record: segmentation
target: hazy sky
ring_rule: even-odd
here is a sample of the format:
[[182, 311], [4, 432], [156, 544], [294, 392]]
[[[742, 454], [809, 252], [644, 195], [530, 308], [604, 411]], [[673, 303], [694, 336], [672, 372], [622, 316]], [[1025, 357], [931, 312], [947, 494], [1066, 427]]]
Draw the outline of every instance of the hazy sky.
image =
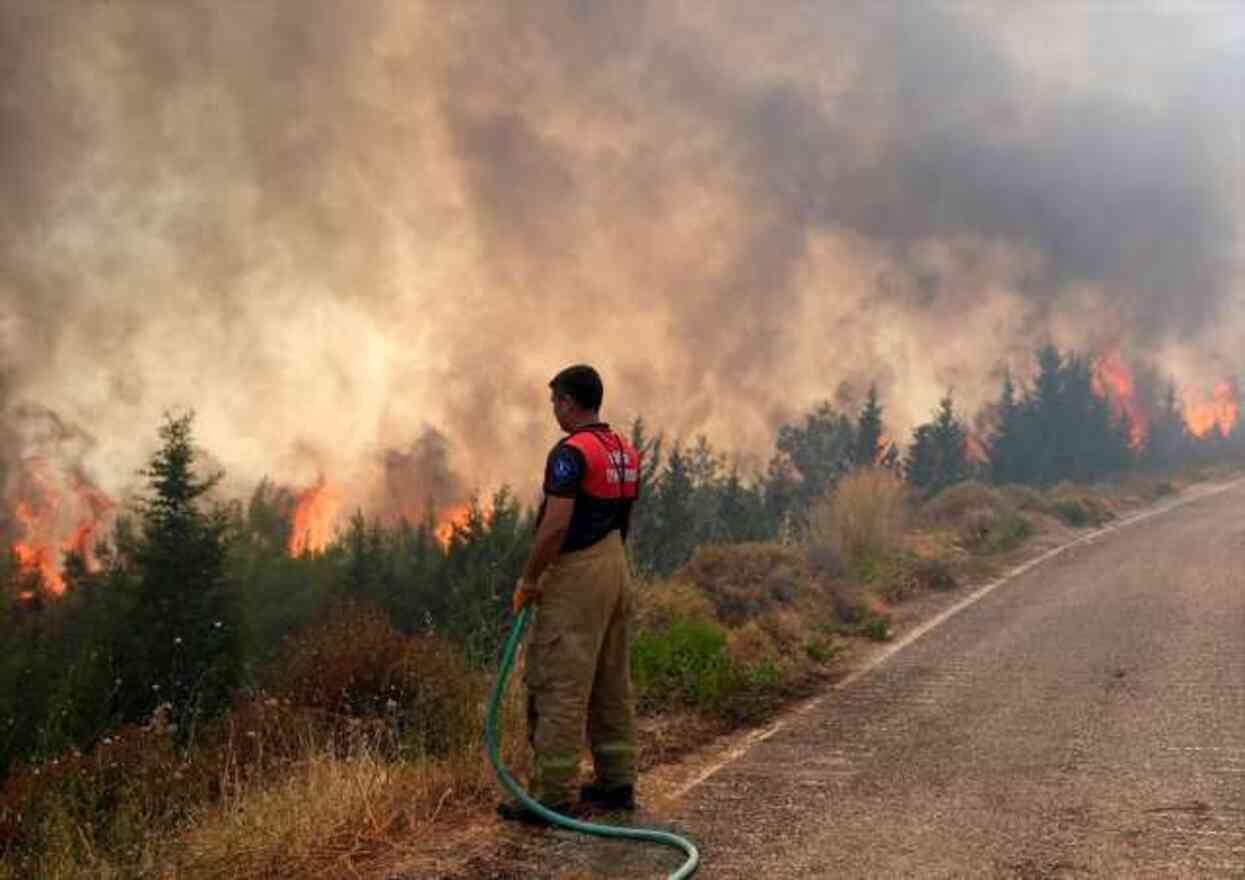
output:
[[674, 434], [706, 433], [726, 446], [765, 453], [776, 424], [823, 397], [852, 405], [875, 379], [897, 424], [922, 421], [948, 386], [969, 409], [994, 395], [1004, 365], [1023, 370], [1038, 342], [1096, 349], [1119, 344], [1199, 388], [1242, 370], [1245, 8], [1236, 3], [592, 2], [261, 0], [250, 3], [53, 0], [0, 0], [0, 321], [11, 446], [26, 455], [47, 429], [22, 427], [18, 404], [37, 401], [62, 417], [104, 487], [119, 492], [150, 450], [162, 411], [193, 405], [202, 441], [241, 487], [265, 475], [304, 486], [324, 472], [363, 500], [385, 473], [408, 466], [448, 493], [447, 465], [470, 485], [533, 484], [555, 430], [544, 385], [560, 366], [585, 359], [607, 379], [607, 416], [623, 421], [638, 413]]

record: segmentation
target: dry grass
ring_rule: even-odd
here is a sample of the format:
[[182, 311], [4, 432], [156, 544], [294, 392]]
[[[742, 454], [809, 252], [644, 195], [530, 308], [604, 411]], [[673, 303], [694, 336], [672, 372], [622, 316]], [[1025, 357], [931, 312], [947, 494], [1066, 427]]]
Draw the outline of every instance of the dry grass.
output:
[[656, 630], [665, 628], [678, 619], [709, 621], [715, 619], [714, 606], [707, 596], [686, 578], [656, 579], [638, 584], [634, 590], [635, 602], [635, 623], [639, 629]]
[[[158, 877], [206, 879], [348, 877], [374, 863], [421, 847], [421, 843], [436, 838], [455, 819], [479, 813], [498, 793], [482, 744], [447, 758], [390, 759], [386, 749], [362, 735], [346, 750], [338, 739], [305, 742], [305, 755], [284, 765], [278, 776], [242, 775], [236, 753], [218, 753], [216, 799], [194, 790], [182, 795], [189, 803], [174, 806], [177, 794], [155, 792], [140, 782], [116, 791], [108, 803], [126, 829], [123, 835], [115, 825], [102, 835], [82, 806], [74, 803], [75, 785], [58, 788], [57, 803], [41, 805], [37, 850], [0, 857], [0, 878]], [[520, 777], [527, 769], [526, 746], [516, 687], [509, 698], [503, 732], [503, 760]], [[258, 736], [249, 739], [252, 747], [263, 748]], [[172, 812], [185, 812], [171, 823]]]
[[[496, 798], [496, 787], [482, 745], [446, 759], [388, 760], [383, 751], [363, 744], [345, 756], [323, 746], [313, 749], [278, 780], [239, 788], [226, 799], [195, 812], [162, 858], [163, 874], [197, 880], [216, 880], [350, 876], [377, 862], [391, 861], [396, 854], [413, 854], [452, 820], [475, 813]], [[527, 762], [516, 689], [512, 689], [503, 734], [503, 759], [514, 772], [521, 773]]]
[[[182, 748], [158, 716], [151, 725], [119, 731], [88, 752], [43, 765], [16, 768], [0, 789], [0, 878], [145, 877], [225, 878], [347, 876], [358, 866], [417, 842], [436, 838], [452, 817], [475, 814], [497, 794], [482, 742], [487, 675], [469, 667], [457, 652], [440, 640], [398, 634], [364, 608], [309, 630], [274, 668], [269, 681], [274, 691], [243, 703], [201, 732], [192, 747]], [[527, 771], [524, 726], [517, 684], [508, 695], [503, 731], [503, 756], [517, 776]]]
[[839, 560], [846, 571], [854, 576], [867, 578], [875, 567], [899, 547], [909, 519], [910, 504], [908, 487], [892, 472], [881, 468], [870, 468], [855, 472], [842, 480], [832, 494], [818, 503], [812, 513], [808, 540], [810, 557], [834, 568], [832, 560]]

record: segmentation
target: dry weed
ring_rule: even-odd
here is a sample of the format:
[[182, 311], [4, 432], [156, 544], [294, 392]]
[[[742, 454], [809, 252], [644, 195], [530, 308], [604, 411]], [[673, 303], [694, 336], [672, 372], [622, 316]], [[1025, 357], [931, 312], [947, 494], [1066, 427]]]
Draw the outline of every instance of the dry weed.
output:
[[840, 558], [850, 573], [857, 574], [874, 567], [899, 547], [909, 518], [909, 490], [895, 474], [884, 468], [866, 468], [858, 471], [843, 479], [832, 493], [817, 504], [812, 513], [808, 541], [811, 553]]

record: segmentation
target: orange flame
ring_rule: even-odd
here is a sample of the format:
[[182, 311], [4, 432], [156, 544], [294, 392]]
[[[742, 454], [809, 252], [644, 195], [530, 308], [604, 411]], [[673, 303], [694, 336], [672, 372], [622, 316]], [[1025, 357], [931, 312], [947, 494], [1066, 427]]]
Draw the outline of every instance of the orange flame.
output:
[[40, 517], [36, 515], [28, 503], [23, 501], [18, 503], [15, 513], [18, 522], [22, 524], [27, 536], [26, 540], [18, 541], [13, 545], [13, 550], [17, 558], [20, 569], [28, 573], [38, 573], [44, 585], [54, 594], [60, 595], [65, 592], [66, 586], [52, 553], [52, 549], [50, 545], [41, 541], [39, 537], [44, 530]]
[[1186, 396], [1185, 403], [1185, 420], [1190, 433], [1203, 440], [1215, 430], [1222, 437], [1228, 437], [1235, 427], [1239, 413], [1238, 388], [1231, 382], [1225, 381], [1217, 384], [1209, 398]]
[[[29, 497], [18, 501], [14, 514], [23, 534], [12, 546], [22, 572], [39, 574], [45, 587], [56, 596], [65, 593], [66, 585], [58, 564], [57, 551], [78, 553], [89, 566], [92, 539], [109, 511], [114, 507], [113, 501], [79, 475], [71, 475], [65, 488], [57, 488], [62, 479], [53, 474], [47, 461], [43, 459], [30, 459], [26, 463]], [[71, 502], [66, 510], [67, 497]]]
[[337, 490], [322, 476], [315, 485], [297, 494], [288, 546], [290, 555], [296, 557], [311, 553], [321, 553], [331, 540], [333, 526], [336, 519], [340, 500]]
[[896, 444], [888, 435], [884, 434], [879, 436], [873, 462], [874, 465], [882, 465], [886, 463], [888, 457], [893, 451], [897, 449]]
[[65, 551], [77, 553], [89, 562], [89, 556], [93, 538], [103, 523], [105, 516], [116, 506], [111, 499], [85, 481], [79, 480], [74, 488], [78, 499], [85, 510], [70, 535], [63, 544]]
[[1108, 401], [1116, 418], [1124, 418], [1128, 424], [1130, 443], [1134, 449], [1141, 448], [1149, 433], [1149, 422], [1136, 397], [1135, 380], [1131, 369], [1116, 349], [1095, 358], [1093, 364], [1093, 390], [1096, 395]]
[[467, 527], [470, 515], [470, 506], [466, 504], [454, 505], [438, 514], [438, 524], [435, 531], [436, 538], [443, 548], [448, 548], [456, 530]]

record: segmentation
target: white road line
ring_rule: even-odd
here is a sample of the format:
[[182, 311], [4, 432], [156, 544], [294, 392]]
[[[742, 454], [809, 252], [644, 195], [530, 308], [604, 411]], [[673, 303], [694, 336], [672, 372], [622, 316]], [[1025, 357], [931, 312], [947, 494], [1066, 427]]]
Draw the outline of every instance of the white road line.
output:
[[[1002, 576], [979, 588], [963, 600], [948, 608], [889, 646], [861, 667], [831, 687], [830, 692], [841, 691], [870, 673], [929, 632], [1012, 580], [1072, 549], [1089, 544], [1100, 538], [1199, 500], [1216, 496], [1245, 484], [1245, 477], [1208, 488], [1192, 487], [1185, 495], [1105, 526], [1050, 550], [1014, 568]], [[746, 737], [721, 760], [703, 771], [671, 795], [671, 800], [680, 799], [724, 768], [741, 758], [755, 745], [767, 740], [786, 727], [791, 719], [805, 715], [817, 708], [824, 700], [823, 696], [812, 699], [775, 723]]]

